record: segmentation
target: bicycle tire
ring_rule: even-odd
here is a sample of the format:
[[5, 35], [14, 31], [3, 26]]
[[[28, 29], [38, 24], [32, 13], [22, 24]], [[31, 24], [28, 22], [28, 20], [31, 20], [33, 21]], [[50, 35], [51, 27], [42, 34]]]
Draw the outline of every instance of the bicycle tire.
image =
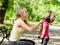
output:
[[0, 44], [3, 42], [4, 38], [4, 34], [1, 28], [0, 29]]
[[[25, 45], [25, 43], [28, 45], [35, 45], [35, 42], [31, 40], [27, 39], [20, 39], [20, 44], [23, 45]], [[22, 43], [23, 43], [24, 44], [22, 44]]]

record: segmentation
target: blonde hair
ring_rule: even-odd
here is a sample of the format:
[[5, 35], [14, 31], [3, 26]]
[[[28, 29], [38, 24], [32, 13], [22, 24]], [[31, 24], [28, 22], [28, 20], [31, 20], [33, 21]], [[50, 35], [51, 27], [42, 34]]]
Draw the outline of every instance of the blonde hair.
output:
[[22, 17], [20, 16], [23, 15], [23, 10], [26, 10], [26, 8], [22, 7], [20, 8], [19, 8], [16, 14], [16, 17], [18, 18]]
[[[22, 14], [23, 12], [23, 10], [28, 10], [26, 8], [22, 7], [19, 9], [18, 10], [16, 14], [16, 17], [18, 18], [22, 17], [20, 16], [24, 14]], [[28, 24], [26, 20], [23, 21], [27, 24]]]

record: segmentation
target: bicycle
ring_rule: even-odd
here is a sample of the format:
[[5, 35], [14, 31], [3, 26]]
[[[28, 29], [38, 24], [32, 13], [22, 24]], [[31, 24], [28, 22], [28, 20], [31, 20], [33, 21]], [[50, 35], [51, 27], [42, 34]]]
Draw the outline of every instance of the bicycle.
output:
[[[10, 27], [5, 24], [0, 24], [0, 44], [4, 41], [5, 37], [8, 41], [9, 39], [10, 33], [13, 25], [10, 25]], [[12, 20], [13, 22], [14, 25], [14, 20]], [[10, 19], [9, 18], [9, 20], [10, 20]], [[8, 29], [8, 27], [9, 27], [9, 28]], [[8, 33], [8, 31], [9, 31], [9, 32]]]

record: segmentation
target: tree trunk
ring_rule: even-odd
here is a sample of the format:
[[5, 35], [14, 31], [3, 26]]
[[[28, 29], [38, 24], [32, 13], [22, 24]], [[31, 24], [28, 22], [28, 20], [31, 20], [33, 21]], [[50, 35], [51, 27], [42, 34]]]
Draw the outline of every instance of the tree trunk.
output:
[[2, 3], [2, 6], [0, 10], [0, 23], [2, 23], [3, 25], [5, 15], [8, 5], [8, 0], [4, 0]]

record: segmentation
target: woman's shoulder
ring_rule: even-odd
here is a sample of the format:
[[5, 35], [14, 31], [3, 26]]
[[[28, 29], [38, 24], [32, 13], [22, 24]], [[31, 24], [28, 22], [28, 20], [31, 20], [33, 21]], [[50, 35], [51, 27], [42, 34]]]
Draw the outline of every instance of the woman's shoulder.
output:
[[20, 18], [16, 20], [15, 24], [19, 26], [24, 24], [24, 21]]
[[19, 22], [24, 21], [20, 18], [15, 21], [15, 22]]
[[22, 21], [21, 19], [17, 19], [14, 24], [16, 25], [20, 25]]

